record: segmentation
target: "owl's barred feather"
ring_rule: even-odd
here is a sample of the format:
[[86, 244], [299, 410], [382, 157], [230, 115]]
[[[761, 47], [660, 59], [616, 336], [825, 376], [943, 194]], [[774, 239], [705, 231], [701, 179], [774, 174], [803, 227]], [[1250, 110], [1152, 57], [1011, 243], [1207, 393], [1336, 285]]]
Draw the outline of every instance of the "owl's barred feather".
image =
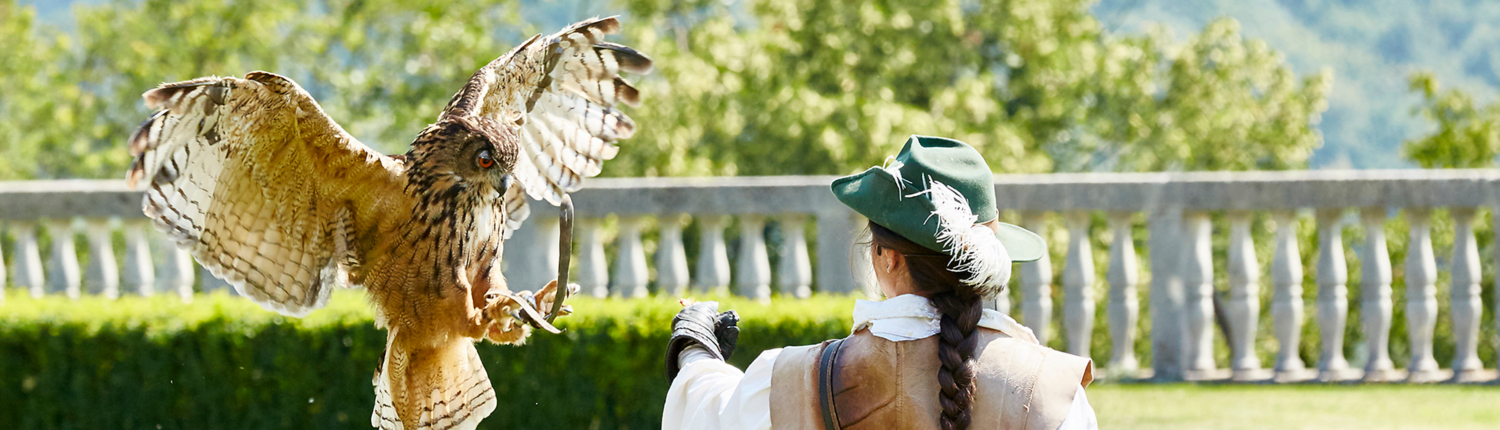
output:
[[311, 96], [290, 79], [266, 72], [251, 72], [243, 78], [209, 77], [162, 85], [142, 95], [147, 106], [156, 110], [127, 141], [134, 160], [126, 178], [133, 187], [146, 188], [142, 211], [210, 271], [265, 308], [298, 317], [325, 305], [333, 285], [365, 286], [375, 308], [377, 325], [390, 329], [386, 354], [376, 372], [372, 425], [384, 429], [472, 429], [496, 408], [494, 392], [472, 342], [484, 339], [507, 344], [523, 343], [531, 329], [511, 316], [518, 306], [548, 306], [555, 294], [555, 283], [541, 289], [534, 304], [511, 293], [498, 268], [503, 242], [529, 215], [527, 196], [556, 204], [617, 154], [616, 141], [632, 136], [636, 124], [615, 106], [639, 104], [640, 94], [619, 72], [647, 73], [652, 60], [627, 46], [602, 41], [621, 27], [615, 17], [579, 22], [552, 36], [536, 36], [479, 70], [404, 155], [386, 156], [357, 141], [326, 115]]
[[521, 130], [520, 156], [513, 171], [522, 189], [532, 198], [558, 205], [563, 195], [579, 190], [583, 178], [598, 175], [602, 162], [613, 158], [618, 152], [615, 141], [628, 138], [634, 133], [635, 123], [614, 107], [617, 103], [634, 106], [639, 104], [639, 91], [618, 75], [622, 71], [641, 74], [650, 72], [652, 62], [649, 58], [629, 47], [603, 41], [605, 35], [619, 32], [620, 24], [614, 17], [577, 23], [550, 37], [534, 37], [479, 70], [445, 108], [445, 114], [484, 117], [503, 123], [518, 124]]

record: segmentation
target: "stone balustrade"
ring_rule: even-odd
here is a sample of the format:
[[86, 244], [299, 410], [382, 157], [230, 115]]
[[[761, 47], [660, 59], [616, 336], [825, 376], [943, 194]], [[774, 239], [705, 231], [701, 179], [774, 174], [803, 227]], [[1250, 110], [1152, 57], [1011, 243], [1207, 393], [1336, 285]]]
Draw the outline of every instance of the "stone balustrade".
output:
[[[1108, 360], [1107, 374], [1124, 380], [1148, 374], [1160, 380], [1322, 381], [1471, 381], [1495, 378], [1478, 357], [1480, 326], [1494, 317], [1483, 315], [1480, 250], [1474, 236], [1477, 209], [1493, 209], [1500, 201], [1500, 172], [1488, 170], [1399, 170], [1389, 171], [1201, 172], [1192, 173], [996, 175], [996, 191], [1008, 220], [1059, 238], [1060, 276], [1054, 277], [1052, 256], [1019, 266], [1015, 283], [1020, 303], [1013, 307], [1010, 296], [991, 298], [991, 306], [1016, 315], [1044, 341], [1061, 335], [1069, 352]], [[851, 244], [863, 221], [833, 198], [827, 187], [832, 177], [745, 177], [737, 178], [597, 178], [576, 195], [574, 278], [590, 296], [672, 297], [720, 290], [760, 300], [804, 298], [813, 292], [853, 293], [859, 290]], [[139, 210], [140, 195], [117, 181], [30, 181], [0, 183], [0, 217], [13, 239], [0, 278], [29, 294], [103, 295], [173, 293], [191, 299], [196, 272], [206, 280], [198, 291], [223, 287], [147, 225]], [[507, 243], [503, 268], [513, 289], [532, 289], [554, 278], [558, 256], [556, 209], [535, 203], [530, 221]], [[1386, 244], [1387, 217], [1404, 217], [1410, 237], [1402, 266], [1408, 366], [1396, 369], [1389, 353], [1394, 309], [1393, 270]], [[1446, 209], [1456, 235], [1443, 268], [1449, 271], [1448, 315], [1438, 315], [1438, 255], [1432, 244], [1433, 209]], [[1344, 354], [1350, 303], [1345, 245], [1353, 247], [1360, 260], [1357, 326], [1366, 348], [1352, 360]], [[1298, 243], [1300, 219], [1311, 219], [1316, 227], [1313, 314], [1305, 318], [1303, 252]], [[1274, 251], [1268, 267], [1257, 260], [1253, 222], [1262, 214], [1274, 222]], [[1454, 360], [1439, 364], [1433, 356], [1436, 321], [1449, 317]], [[1104, 297], [1111, 351], [1089, 350], [1100, 295]], [[1298, 350], [1305, 323], [1316, 325], [1320, 342], [1315, 363], [1305, 363]], [[1255, 338], [1264, 323], [1277, 341], [1274, 363], [1261, 363]], [[1103, 280], [1097, 279], [1092, 229], [1109, 228]], [[1133, 347], [1141, 323], [1150, 323], [1151, 359], [1145, 370]], [[1146, 269], [1141, 268], [1134, 237], [1137, 218], [1144, 218]], [[1231, 355], [1220, 363], [1213, 353], [1216, 336], [1224, 336]], [[1362, 242], [1348, 244], [1342, 234], [1347, 226], [1364, 230]], [[1270, 288], [1269, 321], [1262, 320], [1262, 284]], [[1053, 326], [1053, 291], [1061, 292], [1060, 324]], [[118, 230], [124, 240], [124, 256], [116, 262], [114, 239]], [[87, 265], [80, 265], [75, 237], [84, 237]], [[1227, 237], [1227, 250], [1216, 256], [1214, 237]], [[1143, 292], [1151, 314], [1139, 315]], [[1053, 218], [1062, 220], [1062, 230], [1049, 232]], [[1226, 273], [1216, 274], [1215, 258], [1221, 258]], [[684, 240], [696, 235], [693, 255]], [[51, 243], [41, 247], [42, 230]]]

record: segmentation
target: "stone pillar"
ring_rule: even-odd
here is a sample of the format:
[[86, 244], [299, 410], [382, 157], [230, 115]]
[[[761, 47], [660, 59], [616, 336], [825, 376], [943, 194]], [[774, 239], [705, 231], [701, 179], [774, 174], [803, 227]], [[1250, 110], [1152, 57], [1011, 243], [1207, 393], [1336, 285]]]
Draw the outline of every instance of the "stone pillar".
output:
[[85, 272], [85, 278], [89, 293], [103, 296], [109, 299], [115, 299], [119, 297], [119, 283], [120, 279], [118, 266], [115, 260], [111, 237], [111, 230], [108, 218], [91, 218], [86, 220], [86, 235], [89, 245], [89, 263]]
[[51, 264], [48, 277], [51, 281], [48, 286], [48, 293], [64, 293], [68, 298], [77, 299], [81, 297], [81, 279], [74, 239], [74, 230], [69, 219], [49, 219], [44, 222], [52, 241]]
[[789, 214], [779, 217], [779, 223], [783, 238], [780, 252], [781, 256], [778, 273], [778, 280], [780, 292], [783, 296], [799, 298], [809, 298], [811, 293], [812, 269], [807, 249], [804, 225], [806, 221], [806, 216], [799, 214]]
[[1306, 380], [1306, 367], [1299, 354], [1300, 336], [1304, 319], [1303, 286], [1304, 273], [1298, 243], [1296, 218], [1291, 211], [1280, 211], [1271, 213], [1277, 226], [1277, 245], [1271, 268], [1272, 278], [1275, 285], [1271, 311], [1279, 348], [1275, 370], [1275, 380], [1279, 382], [1292, 382]]
[[862, 219], [853, 210], [828, 198], [831, 202], [817, 210], [816, 217], [817, 241], [816, 250], [819, 260], [818, 266], [814, 268], [818, 292], [850, 294], [861, 290], [855, 279], [851, 250], [857, 230], [863, 228]]
[[1480, 324], [1482, 316], [1481, 278], [1478, 247], [1475, 241], [1472, 226], [1475, 213], [1475, 208], [1452, 208], [1450, 213], [1455, 223], [1455, 233], [1452, 255], [1450, 301], [1452, 313], [1452, 326], [1455, 349], [1451, 367], [1454, 381], [1474, 381], [1479, 379], [1483, 366], [1477, 354]]
[[1435, 258], [1431, 243], [1429, 218], [1431, 210], [1424, 208], [1407, 208], [1406, 212], [1410, 227], [1406, 263], [1406, 317], [1410, 342], [1411, 358], [1408, 365], [1408, 381], [1413, 382], [1431, 382], [1443, 379], [1433, 355], [1433, 334], [1438, 310], [1435, 285], [1437, 274]]
[[1184, 286], [1180, 274], [1183, 260], [1179, 251], [1182, 240], [1181, 212], [1175, 208], [1160, 208], [1148, 214], [1149, 243], [1151, 273], [1150, 300], [1153, 379], [1160, 381], [1179, 381], [1184, 379], [1185, 338]]
[[1186, 305], [1187, 341], [1185, 346], [1186, 370], [1193, 379], [1208, 377], [1217, 372], [1213, 354], [1214, 313], [1213, 302], [1213, 289], [1214, 270], [1212, 260], [1212, 226], [1208, 213], [1192, 212], [1184, 215], [1185, 251], [1183, 278]]
[[512, 290], [538, 290], [557, 277], [560, 248], [560, 221], [558, 217], [551, 214], [544, 215], [535, 212], [506, 240], [503, 252], [502, 262], [507, 283]]
[[1362, 297], [1361, 310], [1363, 331], [1366, 338], [1368, 360], [1365, 369], [1365, 382], [1384, 382], [1399, 379], [1389, 355], [1389, 340], [1393, 308], [1391, 281], [1393, 280], [1385, 233], [1386, 208], [1377, 208], [1365, 208], [1361, 210], [1361, 221], [1365, 232], [1366, 242], [1363, 248], [1361, 280]]
[[760, 301], [769, 301], [771, 293], [770, 286], [772, 278], [769, 259], [764, 240], [765, 217], [757, 215], [748, 215], [740, 217], [740, 233], [738, 259], [734, 274], [736, 294]]
[[687, 294], [686, 289], [690, 282], [690, 276], [686, 257], [686, 253], [682, 239], [683, 224], [681, 215], [674, 214], [661, 217], [659, 221], [659, 236], [657, 253], [655, 259], [657, 274], [657, 284], [658, 294], [671, 298], [677, 298]]
[[24, 288], [32, 298], [41, 298], [45, 292], [46, 280], [36, 234], [36, 224], [32, 222], [16, 222], [11, 224], [11, 227], [15, 242], [13, 265], [15, 270], [13, 282], [20, 288]]
[[596, 218], [577, 218], [575, 224], [579, 234], [580, 242], [578, 283], [581, 289], [581, 293], [598, 298], [603, 298], [609, 295], [609, 280], [608, 265], [604, 249], [604, 239], [603, 234], [600, 230], [600, 220]]
[[1069, 234], [1069, 249], [1063, 275], [1064, 297], [1064, 326], [1067, 336], [1068, 352], [1083, 357], [1090, 357], [1090, 342], [1093, 329], [1096, 304], [1094, 294], [1095, 270], [1089, 232], [1090, 214], [1085, 211], [1075, 211], [1065, 214], [1065, 221]]
[[1138, 261], [1133, 244], [1131, 218], [1133, 213], [1127, 212], [1110, 213], [1109, 221], [1113, 239], [1110, 250], [1110, 264], [1107, 275], [1110, 287], [1109, 294], [1109, 319], [1113, 351], [1110, 363], [1111, 375], [1120, 375], [1127, 378], [1134, 376], [1140, 367], [1134, 350], [1139, 309], [1137, 286], [1139, 279]]
[[1319, 257], [1317, 264], [1317, 279], [1319, 286], [1317, 302], [1321, 339], [1321, 348], [1318, 379], [1324, 381], [1339, 381], [1353, 378], [1343, 352], [1343, 341], [1348, 309], [1347, 292], [1347, 263], [1344, 257], [1339, 220], [1343, 210], [1326, 208], [1317, 210]]
[[[1495, 238], [1497, 241], [1492, 243], [1500, 244], [1500, 206], [1492, 208], [1491, 218], [1492, 216], [1492, 228], [1494, 228]], [[1500, 281], [1492, 282], [1492, 288], [1495, 288], [1494, 301], [1495, 309], [1500, 310]], [[1496, 267], [1500, 267], [1500, 246], [1495, 246], [1495, 256]], [[1495, 322], [1497, 330], [1500, 330], [1500, 315], [1495, 316]]]
[[700, 224], [700, 253], [693, 281], [693, 289], [700, 293], [706, 293], [717, 294], [725, 292], [730, 282], [730, 266], [727, 255], [727, 250], [723, 236], [723, 232], [728, 223], [728, 217], [723, 215], [702, 215], [697, 217]]
[[[1044, 252], [1040, 259], [1030, 262], [1020, 263], [1020, 270], [1022, 290], [1022, 313], [1024, 325], [1031, 329], [1041, 343], [1045, 345], [1048, 340], [1052, 309], [1051, 293], [1053, 276], [1049, 254]], [[1044, 235], [1046, 226], [1043, 212], [1029, 212], [1021, 214], [1024, 227], [1040, 235]]]
[[156, 280], [149, 242], [146, 237], [145, 229], [149, 222], [143, 219], [134, 219], [123, 222], [123, 226], [125, 238], [125, 253], [124, 266], [122, 275], [123, 285], [127, 290], [134, 291], [143, 297], [151, 297], [155, 292]]
[[1260, 309], [1260, 288], [1259, 281], [1260, 269], [1250, 231], [1250, 213], [1236, 211], [1229, 214], [1228, 218], [1231, 228], [1228, 250], [1227, 272], [1230, 290], [1228, 300], [1224, 305], [1231, 338], [1226, 340], [1233, 346], [1231, 359], [1232, 379], [1241, 381], [1262, 379], [1261, 363], [1255, 349], [1255, 340]]
[[642, 218], [635, 216], [620, 216], [619, 221], [619, 231], [616, 241], [617, 251], [613, 274], [610, 278], [610, 290], [612, 295], [623, 298], [639, 298], [649, 296], [649, 276], [644, 249], [641, 239]]
[[161, 281], [161, 285], [164, 290], [175, 292], [184, 303], [191, 303], [194, 295], [195, 272], [193, 259], [188, 251], [179, 247], [171, 238], [163, 235], [161, 240], [162, 248], [167, 251]]

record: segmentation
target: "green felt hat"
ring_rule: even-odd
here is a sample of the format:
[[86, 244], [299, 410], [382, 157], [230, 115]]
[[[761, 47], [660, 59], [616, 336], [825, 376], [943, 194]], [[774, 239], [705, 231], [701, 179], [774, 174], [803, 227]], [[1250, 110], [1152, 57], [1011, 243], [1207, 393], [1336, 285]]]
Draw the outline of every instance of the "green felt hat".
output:
[[[931, 196], [924, 194], [932, 180], [947, 185], [966, 199], [977, 223], [985, 223], [998, 218], [992, 173], [984, 159], [972, 146], [954, 139], [914, 135], [910, 137], [901, 151], [883, 167], [877, 166], [860, 173], [836, 179], [832, 185], [832, 191], [841, 202], [872, 221], [920, 245], [938, 252], [946, 252], [938, 237], [942, 233]], [[1033, 261], [1042, 257], [1046, 250], [1045, 243], [1038, 235], [1020, 227], [1001, 222], [996, 235], [1013, 262]]]

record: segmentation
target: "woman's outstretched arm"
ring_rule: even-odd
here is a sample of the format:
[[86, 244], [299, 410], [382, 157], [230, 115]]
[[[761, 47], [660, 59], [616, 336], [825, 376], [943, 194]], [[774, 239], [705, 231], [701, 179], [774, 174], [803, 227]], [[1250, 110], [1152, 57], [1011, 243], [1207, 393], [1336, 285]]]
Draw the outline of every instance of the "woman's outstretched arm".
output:
[[680, 354], [681, 370], [673, 380], [667, 396], [662, 421], [664, 430], [692, 429], [715, 430], [763, 430], [771, 428], [770, 413], [770, 394], [774, 362], [782, 349], [766, 350], [743, 372], [719, 359], [702, 347], [697, 345], [687, 348]]

